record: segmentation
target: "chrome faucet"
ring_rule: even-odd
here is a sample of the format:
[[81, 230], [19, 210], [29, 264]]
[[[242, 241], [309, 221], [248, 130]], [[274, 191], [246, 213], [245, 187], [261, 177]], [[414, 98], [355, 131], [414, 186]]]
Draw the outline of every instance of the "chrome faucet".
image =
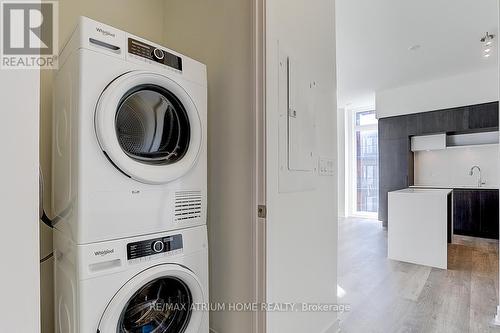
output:
[[480, 187], [486, 184], [482, 179], [481, 168], [479, 166], [475, 165], [470, 170], [469, 175], [472, 176], [474, 175], [474, 169], [477, 169], [479, 173], [478, 176], [478, 187]]

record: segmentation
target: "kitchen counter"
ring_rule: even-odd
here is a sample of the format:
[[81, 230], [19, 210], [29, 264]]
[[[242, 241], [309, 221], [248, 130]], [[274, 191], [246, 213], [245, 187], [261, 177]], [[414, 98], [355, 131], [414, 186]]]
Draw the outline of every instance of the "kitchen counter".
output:
[[388, 255], [389, 259], [440, 268], [447, 269], [447, 244], [452, 231], [451, 220], [451, 194], [454, 189], [420, 188], [414, 187], [388, 193]]
[[489, 184], [485, 186], [459, 185], [455, 185], [448, 187], [441, 187], [434, 185], [418, 185], [409, 187], [412, 189], [441, 189], [452, 190], [452, 194], [453, 205], [452, 209], [453, 213], [453, 234], [484, 238], [499, 239], [499, 227], [498, 223], [499, 215], [499, 188]]
[[488, 185], [484, 185], [480, 187], [479, 186], [471, 185], [454, 185], [450, 186], [436, 185], [412, 185], [414, 186], [410, 186], [410, 188], [420, 188], [441, 189], [467, 189], [488, 190], [498, 190], [500, 186]]
[[444, 194], [446, 195], [452, 192], [453, 188], [445, 188], [433, 187], [429, 187], [411, 186], [411, 187], [404, 189], [390, 192], [390, 193], [407, 194]]

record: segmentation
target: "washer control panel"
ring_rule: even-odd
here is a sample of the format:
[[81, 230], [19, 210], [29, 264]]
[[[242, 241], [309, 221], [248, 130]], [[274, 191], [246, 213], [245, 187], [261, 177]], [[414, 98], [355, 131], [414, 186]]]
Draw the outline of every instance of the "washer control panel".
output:
[[170, 252], [183, 249], [183, 243], [182, 234], [169, 236], [142, 241], [127, 244], [127, 259], [130, 260], [146, 257], [152, 256], [152, 255]]
[[182, 72], [182, 58], [175, 55], [167, 51], [134, 39], [129, 37], [128, 42], [128, 52], [133, 55], [147, 59], [178, 70]]

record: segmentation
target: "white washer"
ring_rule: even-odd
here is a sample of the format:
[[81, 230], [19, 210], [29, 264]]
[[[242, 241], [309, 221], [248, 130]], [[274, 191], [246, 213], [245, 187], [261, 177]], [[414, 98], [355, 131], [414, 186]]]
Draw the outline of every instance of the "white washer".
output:
[[184, 230], [84, 245], [78, 245], [60, 231], [55, 230], [55, 317], [56, 333], [209, 333], [208, 296], [208, 259], [206, 225]]
[[68, 235], [78, 244], [82, 244], [197, 226], [206, 224], [207, 160], [207, 82], [205, 65], [159, 45], [82, 16], [77, 28], [63, 50], [59, 59], [60, 67], [55, 80], [52, 168], [52, 210], [60, 219], [55, 228]]

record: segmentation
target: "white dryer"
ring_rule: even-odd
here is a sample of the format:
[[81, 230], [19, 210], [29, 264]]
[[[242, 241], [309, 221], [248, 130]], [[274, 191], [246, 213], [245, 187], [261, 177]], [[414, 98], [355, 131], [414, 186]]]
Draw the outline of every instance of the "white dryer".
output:
[[66, 234], [78, 244], [83, 244], [197, 226], [206, 224], [207, 188], [207, 82], [205, 65], [164, 47], [82, 16], [78, 26], [60, 55], [60, 67], [55, 80], [52, 168], [52, 210], [59, 218], [56, 228]]
[[78, 245], [65, 234], [58, 230], [54, 231], [55, 281], [55, 319], [56, 333], [209, 333], [208, 296], [208, 254], [206, 225], [183, 230], [83, 245]]

